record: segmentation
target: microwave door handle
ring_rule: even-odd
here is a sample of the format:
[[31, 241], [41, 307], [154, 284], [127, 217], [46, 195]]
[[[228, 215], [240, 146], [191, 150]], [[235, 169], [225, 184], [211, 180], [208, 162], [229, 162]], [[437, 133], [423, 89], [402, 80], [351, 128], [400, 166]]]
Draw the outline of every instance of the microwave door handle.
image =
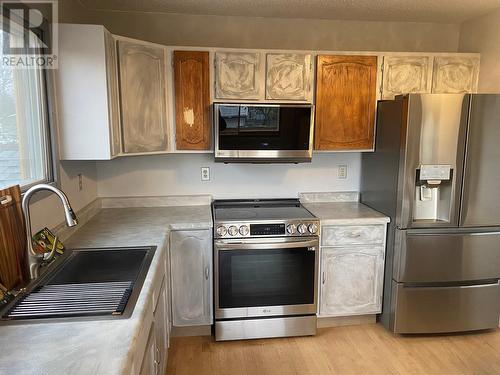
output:
[[315, 251], [318, 243], [317, 240], [309, 240], [305, 241], [288, 242], [272, 243], [267, 242], [253, 243], [243, 242], [216, 244], [217, 250], [230, 250], [234, 249], [243, 250], [272, 249], [295, 248], [305, 247], [309, 251]]

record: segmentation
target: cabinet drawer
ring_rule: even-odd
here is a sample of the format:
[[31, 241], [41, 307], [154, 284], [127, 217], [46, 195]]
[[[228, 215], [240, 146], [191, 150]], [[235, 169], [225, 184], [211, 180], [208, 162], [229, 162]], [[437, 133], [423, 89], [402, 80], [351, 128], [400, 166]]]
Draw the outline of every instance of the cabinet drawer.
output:
[[341, 226], [323, 227], [321, 234], [321, 244], [324, 246], [337, 246], [359, 244], [383, 244], [385, 237], [385, 227], [382, 225], [368, 225], [364, 226]]

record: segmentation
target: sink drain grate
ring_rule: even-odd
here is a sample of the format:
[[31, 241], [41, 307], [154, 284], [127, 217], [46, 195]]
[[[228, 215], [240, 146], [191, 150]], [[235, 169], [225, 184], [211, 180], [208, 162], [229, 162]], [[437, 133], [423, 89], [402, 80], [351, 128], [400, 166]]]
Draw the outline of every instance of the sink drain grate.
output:
[[122, 314], [132, 291], [133, 286], [133, 282], [106, 282], [102, 283], [66, 284], [45, 285], [34, 290], [14, 305], [4, 316], [4, 318], [17, 319], [52, 318], [72, 317], [79, 316], [114, 315]]

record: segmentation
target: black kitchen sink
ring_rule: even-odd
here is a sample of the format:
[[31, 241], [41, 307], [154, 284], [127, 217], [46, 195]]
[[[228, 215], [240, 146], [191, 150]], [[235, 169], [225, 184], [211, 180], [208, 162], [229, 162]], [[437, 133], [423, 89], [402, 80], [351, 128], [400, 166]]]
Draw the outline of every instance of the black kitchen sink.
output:
[[56, 319], [61, 320], [107, 318], [127, 318], [131, 316], [156, 249], [155, 247], [135, 247], [127, 248], [75, 249], [66, 251], [64, 255], [48, 268], [46, 272], [37, 280], [29, 285], [25, 292], [21, 293], [2, 311], [1, 318], [3, 322], [17, 323], [24, 321], [43, 321]]
[[138, 276], [150, 249], [134, 249], [128, 249], [88, 250], [80, 250], [74, 251], [72, 255], [47, 282], [48, 285], [55, 284], [101, 283], [109, 282], [136, 281]]

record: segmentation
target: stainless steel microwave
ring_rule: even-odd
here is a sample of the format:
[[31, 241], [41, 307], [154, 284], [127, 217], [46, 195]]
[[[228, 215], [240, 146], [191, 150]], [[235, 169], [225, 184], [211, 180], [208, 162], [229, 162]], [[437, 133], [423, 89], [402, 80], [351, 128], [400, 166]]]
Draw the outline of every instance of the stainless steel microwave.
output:
[[214, 103], [215, 147], [215, 162], [279, 163], [289, 163], [310, 162], [312, 157], [314, 122], [314, 106], [307, 104], [252, 104], [230, 103]]

